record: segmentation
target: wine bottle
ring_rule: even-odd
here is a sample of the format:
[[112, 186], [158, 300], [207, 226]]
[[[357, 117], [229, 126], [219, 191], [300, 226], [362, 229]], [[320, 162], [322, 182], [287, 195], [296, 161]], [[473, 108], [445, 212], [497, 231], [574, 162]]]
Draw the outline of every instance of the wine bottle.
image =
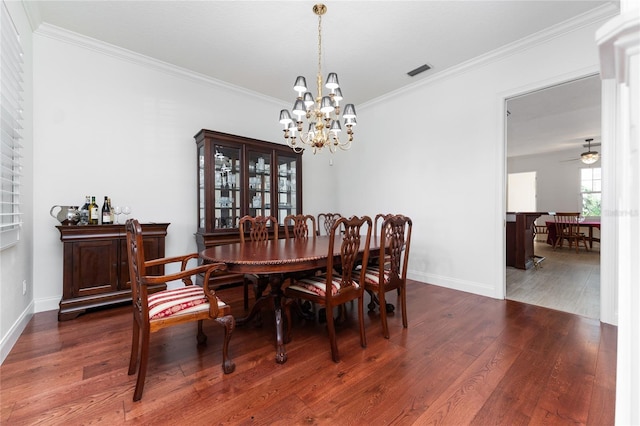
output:
[[89, 224], [94, 225], [100, 224], [99, 223], [99, 211], [98, 206], [95, 201], [95, 196], [91, 196], [91, 202], [89, 206]]
[[114, 210], [112, 207], [111, 200], [112, 199], [108, 198], [108, 203], [110, 214], [110, 223], [113, 224], [115, 223], [114, 218]]
[[80, 212], [80, 219], [79, 224], [81, 225], [85, 225], [89, 224], [89, 208], [91, 200], [90, 201], [90, 196], [85, 196], [85, 202], [83, 206], [81, 207]]
[[102, 208], [102, 223], [103, 225], [107, 225], [112, 224], [111, 215], [111, 210], [109, 204], [108, 198], [109, 197], [105, 196]]

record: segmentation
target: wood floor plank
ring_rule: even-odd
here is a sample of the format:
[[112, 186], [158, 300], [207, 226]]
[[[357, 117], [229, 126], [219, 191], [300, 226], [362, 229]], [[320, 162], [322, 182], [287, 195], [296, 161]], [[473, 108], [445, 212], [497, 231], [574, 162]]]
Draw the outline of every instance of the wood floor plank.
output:
[[[378, 312], [366, 313], [367, 348], [360, 348], [357, 319], [353, 309], [348, 309], [349, 319], [336, 331], [342, 362], [332, 363], [325, 323], [294, 321], [292, 341], [286, 345], [289, 358], [286, 364], [275, 364], [275, 327], [267, 309], [263, 313], [263, 326], [249, 324], [236, 328], [229, 349], [237, 366], [235, 373], [224, 375], [221, 368], [222, 328], [213, 323], [204, 325], [209, 340], [205, 346], [197, 346], [195, 325], [184, 324], [152, 334], [149, 367], [142, 401], [132, 402], [136, 377], [127, 375], [131, 327], [130, 305], [92, 312], [59, 324], [55, 311], [35, 314], [0, 369], [0, 423], [9, 425], [54, 424], [287, 424], [341, 425], [346, 424], [392, 425], [433, 424], [457, 425], [566, 423], [571, 421], [589, 425], [613, 424], [615, 406], [616, 328], [583, 317], [513, 301], [497, 300], [411, 281], [408, 291], [409, 329], [404, 329], [399, 311], [389, 317], [390, 339], [383, 338]], [[238, 316], [244, 315], [242, 288], [232, 288], [220, 292]]]

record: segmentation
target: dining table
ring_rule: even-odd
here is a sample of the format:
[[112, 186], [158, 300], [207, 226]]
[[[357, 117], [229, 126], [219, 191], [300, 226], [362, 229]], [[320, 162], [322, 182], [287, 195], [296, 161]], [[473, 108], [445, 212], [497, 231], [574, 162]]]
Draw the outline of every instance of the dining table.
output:
[[[588, 227], [588, 234], [589, 248], [593, 248], [593, 242], [600, 242], [600, 238], [594, 237], [593, 229], [595, 228], [600, 229], [601, 223], [599, 220], [584, 220], [578, 222], [579, 227]], [[547, 244], [554, 245], [557, 237], [556, 226], [556, 221], [546, 221], [545, 223], [547, 227], [548, 233], [547, 240]]]
[[[275, 358], [277, 363], [285, 363], [287, 359], [284, 337], [284, 331], [282, 310], [283, 284], [288, 276], [296, 272], [311, 271], [326, 268], [329, 252], [330, 236], [314, 236], [306, 238], [273, 240], [261, 242], [247, 242], [213, 246], [205, 249], [199, 254], [204, 262], [213, 263], [221, 262], [226, 264], [229, 272], [235, 273], [269, 275], [270, 291], [257, 299], [248, 316], [236, 320], [238, 325], [243, 325], [266, 305], [273, 305], [275, 318], [276, 336], [276, 353]], [[334, 264], [339, 264], [342, 236], [336, 235], [333, 253], [334, 259]], [[375, 256], [379, 254], [379, 237], [371, 235], [370, 248], [370, 256]], [[360, 244], [360, 253], [364, 253], [365, 239], [363, 235]]]

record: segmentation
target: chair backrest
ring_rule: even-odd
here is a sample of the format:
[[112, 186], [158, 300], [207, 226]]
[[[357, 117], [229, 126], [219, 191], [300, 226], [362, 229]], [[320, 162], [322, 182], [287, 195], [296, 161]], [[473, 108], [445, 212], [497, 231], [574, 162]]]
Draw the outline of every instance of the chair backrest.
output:
[[388, 215], [382, 223], [382, 228], [386, 231], [381, 233], [380, 248], [380, 259], [385, 258], [384, 264], [380, 261], [380, 276], [387, 272], [389, 276], [389, 282], [392, 286], [396, 280], [406, 281], [407, 270], [410, 247], [412, 228], [412, 220], [406, 216], [399, 214], [397, 215]]
[[146, 276], [146, 271], [142, 228], [138, 220], [132, 218], [127, 220], [125, 224], [127, 243], [127, 247], [129, 271], [132, 293], [132, 298], [135, 316], [137, 319], [148, 320], [147, 286], [142, 284], [142, 277]]
[[[285, 238], [289, 239], [291, 236], [295, 239], [314, 237], [316, 234], [316, 225], [315, 216], [299, 214], [297, 215], [287, 215], [284, 220]], [[292, 221], [293, 225], [290, 236], [289, 226]]]
[[318, 228], [317, 235], [322, 235], [323, 230], [325, 235], [330, 235], [332, 227], [337, 220], [342, 217], [339, 213], [319, 213], [317, 223]]
[[[369, 256], [369, 249], [372, 231], [372, 221], [370, 217], [366, 216], [359, 218], [355, 215], [349, 218], [340, 217], [331, 228], [329, 246], [327, 269], [327, 288], [331, 288], [331, 277], [334, 266], [334, 261], [335, 245], [338, 241], [341, 245], [339, 266], [342, 271], [340, 289], [339, 293], [352, 290], [355, 286], [354, 277], [360, 282], [364, 284], [365, 272], [366, 268], [360, 268], [360, 272], [356, 271], [357, 264], [361, 260], [363, 265], [367, 264]], [[362, 229], [366, 224], [366, 231], [362, 257], [359, 254], [362, 243]], [[332, 295], [332, 291], [326, 291], [326, 296], [328, 300]], [[358, 292], [364, 291], [364, 286], [358, 286]], [[359, 276], [355, 277], [354, 274], [359, 274]]]
[[239, 231], [241, 243], [244, 243], [247, 238], [246, 232], [248, 235], [248, 242], [259, 242], [268, 241], [270, 238], [270, 229], [272, 232], [272, 236], [273, 240], [278, 240], [278, 223], [276, 218], [272, 216], [258, 216], [254, 217], [246, 215], [239, 220]]
[[580, 213], [576, 212], [572, 212], [568, 213], [555, 213], [556, 237], [572, 237], [578, 235], [580, 231], [579, 221]]
[[[379, 229], [382, 229], [382, 222], [387, 218], [393, 215], [391, 214], [386, 214], [380, 213], [375, 216], [373, 234], [374, 232], [374, 236], [377, 236], [378, 234]], [[381, 222], [379, 226], [378, 224], [379, 220]]]

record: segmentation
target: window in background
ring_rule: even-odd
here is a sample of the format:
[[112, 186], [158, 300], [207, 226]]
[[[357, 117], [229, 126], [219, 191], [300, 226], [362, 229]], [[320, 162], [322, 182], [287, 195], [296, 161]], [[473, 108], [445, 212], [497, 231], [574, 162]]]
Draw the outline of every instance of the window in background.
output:
[[601, 168], [581, 168], [581, 186], [582, 208], [582, 216], [601, 216]]
[[22, 95], [22, 71], [23, 55], [17, 30], [9, 14], [7, 7], [3, 2], [0, 11], [0, 78], [1, 84], [0, 93], [1, 97], [0, 108], [1, 119], [0, 124], [0, 219], [0, 250], [17, 243], [21, 224], [20, 201], [21, 147]]

